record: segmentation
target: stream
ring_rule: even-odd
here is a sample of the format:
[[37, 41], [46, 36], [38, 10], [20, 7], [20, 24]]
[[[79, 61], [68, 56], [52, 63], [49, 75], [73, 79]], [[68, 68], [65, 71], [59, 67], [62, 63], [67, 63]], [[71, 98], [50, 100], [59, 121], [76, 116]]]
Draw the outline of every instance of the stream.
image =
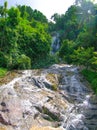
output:
[[46, 130], [97, 130], [97, 97], [93, 92], [91, 89], [89, 84], [80, 73], [80, 69], [77, 67], [72, 65], [60, 64], [55, 64], [46, 69], [42, 69], [30, 70], [21, 71], [21, 74], [13, 79], [13, 80], [0, 86], [0, 130], [36, 130], [35, 127], [43, 128], [45, 127], [50, 128]]
[[51, 55], [53, 55], [58, 51], [61, 46], [60, 39], [60, 37], [58, 33], [56, 33], [52, 36], [52, 40], [51, 49], [52, 47], [51, 51]]

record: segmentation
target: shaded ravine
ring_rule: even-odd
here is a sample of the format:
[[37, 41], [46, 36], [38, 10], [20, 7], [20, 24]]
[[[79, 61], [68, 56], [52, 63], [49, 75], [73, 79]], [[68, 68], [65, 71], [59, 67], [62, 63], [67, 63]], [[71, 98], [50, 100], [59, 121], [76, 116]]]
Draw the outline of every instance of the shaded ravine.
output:
[[89, 86], [88, 82], [81, 76], [79, 72], [79, 68], [76, 67], [71, 65], [57, 65], [57, 64], [52, 66], [47, 69], [37, 70], [31, 70], [23, 71], [21, 76], [13, 79], [12, 81], [4, 85], [0, 86], [0, 130], [35, 130], [35, 128], [40, 129], [44, 128], [42, 129], [53, 130], [51, 129], [60, 130], [97, 130], [97, 98], [93, 93]]

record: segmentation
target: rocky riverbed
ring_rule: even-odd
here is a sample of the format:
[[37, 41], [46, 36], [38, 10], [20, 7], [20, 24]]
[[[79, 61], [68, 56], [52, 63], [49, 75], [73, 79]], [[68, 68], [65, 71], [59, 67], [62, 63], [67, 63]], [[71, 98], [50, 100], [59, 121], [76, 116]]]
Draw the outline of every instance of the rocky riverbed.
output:
[[93, 93], [89, 86], [88, 82], [86, 82], [84, 78], [80, 75], [79, 70], [80, 69], [76, 67], [71, 65], [57, 65], [57, 64], [52, 66], [47, 69], [33, 70], [27, 70], [19, 72], [21, 74], [16, 77], [10, 81], [5, 84], [0, 85], [0, 130], [53, 130], [97, 130], [97, 98]]

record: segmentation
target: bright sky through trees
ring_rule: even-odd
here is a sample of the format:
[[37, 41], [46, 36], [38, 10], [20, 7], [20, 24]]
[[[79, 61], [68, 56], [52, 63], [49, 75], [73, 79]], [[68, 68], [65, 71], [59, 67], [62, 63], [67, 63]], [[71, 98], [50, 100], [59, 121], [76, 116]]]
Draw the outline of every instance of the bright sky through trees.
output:
[[[50, 18], [54, 13], [63, 14], [65, 13], [69, 6], [72, 6], [70, 5], [74, 4], [75, 0], [7, 0], [8, 1], [8, 5], [9, 7], [21, 4], [22, 5], [27, 5], [32, 7], [32, 9], [36, 9], [40, 11], [45, 15], [46, 15], [46, 16], [49, 20]], [[4, 1], [7, 1], [5, 0], [0, 0], [0, 4], [4, 3]], [[93, 0], [96, 2], [97, 2], [97, 0]]]
[[[71, 6], [74, 2], [76, 0], [7, 0], [8, 2], [8, 6], [10, 6], [8, 7], [13, 6], [17, 4], [18, 5], [19, 4], [24, 5], [24, 4], [32, 7], [32, 9], [36, 9], [40, 11], [45, 15], [46, 15], [49, 20], [51, 16], [55, 13], [61, 14], [65, 13], [69, 6]], [[4, 3], [5, 0], [0, 0], [2, 4], [3, 3]]]

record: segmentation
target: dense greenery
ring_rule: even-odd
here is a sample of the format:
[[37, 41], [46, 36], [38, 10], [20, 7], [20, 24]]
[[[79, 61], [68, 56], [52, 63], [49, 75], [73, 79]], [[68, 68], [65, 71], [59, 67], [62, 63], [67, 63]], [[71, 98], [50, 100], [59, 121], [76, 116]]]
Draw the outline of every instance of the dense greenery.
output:
[[4, 6], [0, 6], [0, 67], [4, 67], [10, 69], [28, 69], [38, 62], [38, 60], [47, 59], [47, 57], [49, 57], [50, 48], [51, 44], [51, 37], [48, 32], [48, 22], [45, 16], [40, 12], [36, 10], [32, 10], [31, 7], [26, 6], [22, 6], [12, 7], [9, 9], [7, 9], [7, 1], [6, 3], [5, 1]]
[[7, 71], [8, 70], [4, 68], [0, 68], [0, 78], [6, 75]]
[[90, 82], [95, 93], [97, 94], [97, 72], [96, 72], [89, 70], [84, 69], [82, 72], [82, 73], [89, 82]]
[[79, 1], [81, 0], [76, 0], [75, 3], [75, 4], [68, 8], [67, 12], [66, 13], [61, 15], [57, 14], [52, 15], [52, 19], [56, 22], [54, 23], [50, 22], [49, 25], [49, 31], [52, 32], [57, 31], [60, 35], [61, 41], [61, 47], [59, 51], [59, 56], [62, 60], [63, 61], [69, 63], [86, 66], [86, 68], [90, 68], [96, 70], [97, 68], [97, 4], [94, 4], [93, 2], [85, 0]]
[[97, 91], [97, 76], [95, 76], [97, 71], [97, 4], [94, 4], [92, 1], [88, 0], [75, 0], [75, 4], [69, 7], [65, 14], [60, 15], [58, 14], [57, 13], [52, 16], [52, 18], [55, 22], [54, 23], [52, 22], [49, 23], [49, 31], [52, 32], [56, 31], [60, 34], [61, 42], [61, 47], [58, 53], [59, 58], [61, 58], [61, 61], [66, 63], [79, 65], [87, 68], [86, 69], [83, 73], [87, 78], [87, 79], [92, 85], [95, 91]]
[[[97, 4], [95, 4], [89, 0], [75, 0], [75, 4], [69, 7], [65, 14], [60, 15], [56, 13], [52, 15], [51, 19], [55, 22], [49, 22], [45, 16], [39, 11], [38, 10], [34, 10], [29, 6], [22, 5], [24, 6], [19, 5], [16, 7], [11, 7], [9, 10], [7, 7], [7, 2], [4, 3], [4, 6], [0, 6], [0, 67], [4, 68], [13, 69], [22, 69], [37, 68], [45, 66], [45, 67], [52, 63], [60, 61], [67, 63], [72, 64], [80, 65], [86, 67], [86, 69], [88, 69], [86, 73], [92, 77], [96, 74], [97, 70]], [[50, 55], [51, 45], [51, 35], [57, 34], [55, 33], [59, 34], [61, 42], [61, 46], [59, 50], [56, 54], [52, 56]], [[86, 75], [89, 81], [94, 85], [95, 84], [94, 90], [96, 91], [97, 86], [96, 79], [97, 78], [94, 78], [93, 83], [90, 81], [90, 77]]]

